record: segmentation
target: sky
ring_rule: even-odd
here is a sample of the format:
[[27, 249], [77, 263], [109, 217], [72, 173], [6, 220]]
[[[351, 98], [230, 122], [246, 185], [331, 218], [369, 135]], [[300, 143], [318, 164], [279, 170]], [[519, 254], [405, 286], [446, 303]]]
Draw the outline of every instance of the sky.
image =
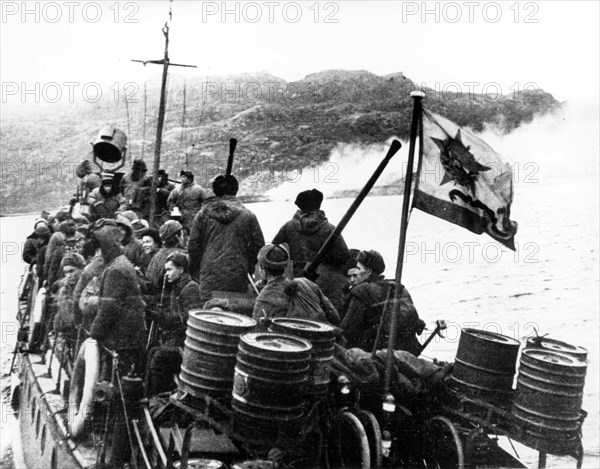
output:
[[[509, 94], [516, 90], [543, 88], [560, 100], [589, 100], [598, 103], [600, 42], [599, 33], [600, 1], [474, 1], [452, 2], [372, 1], [301, 1], [227, 2], [173, 1], [170, 28], [170, 57], [172, 62], [197, 65], [198, 69], [177, 69], [179, 73], [202, 76], [266, 71], [290, 81], [327, 69], [367, 70], [378, 75], [401, 72], [414, 81], [439, 90]], [[2, 1], [0, 68], [3, 104], [64, 101], [99, 88], [102, 93], [114, 93], [115, 83], [121, 90], [128, 81], [140, 86], [146, 80], [155, 80], [160, 72], [159, 66], [131, 63], [131, 59], [161, 59], [165, 40], [160, 30], [168, 18], [169, 0], [135, 2], [102, 1], [26, 2]]]

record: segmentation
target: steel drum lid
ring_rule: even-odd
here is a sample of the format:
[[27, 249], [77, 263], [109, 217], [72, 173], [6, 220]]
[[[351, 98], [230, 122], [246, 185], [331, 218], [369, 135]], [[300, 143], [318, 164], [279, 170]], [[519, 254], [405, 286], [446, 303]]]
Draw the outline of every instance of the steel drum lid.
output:
[[474, 337], [485, 340], [490, 342], [502, 344], [513, 345], [520, 348], [520, 342], [517, 340], [507, 336], [492, 332], [475, 329], [466, 328], [462, 329], [462, 333], [465, 333]]
[[190, 310], [189, 313], [190, 318], [188, 322], [193, 319], [215, 325], [220, 325], [232, 327], [249, 328], [255, 327], [257, 323], [254, 319], [236, 313], [207, 310]]
[[586, 373], [587, 367], [587, 362], [575, 356], [548, 350], [542, 349], [530, 348], [522, 351], [521, 362], [527, 366], [532, 366], [531, 362], [536, 363], [543, 367], [542, 370], [545, 371], [565, 372], [578, 375]]
[[240, 345], [244, 344], [258, 351], [278, 355], [286, 356], [291, 356], [299, 354], [304, 354], [310, 352], [312, 348], [312, 344], [306, 340], [298, 337], [281, 334], [271, 333], [250, 332], [241, 335], [240, 340]]
[[526, 344], [528, 348], [535, 348], [553, 351], [571, 355], [578, 357], [584, 360], [587, 359], [588, 351], [584, 347], [573, 345], [554, 339], [546, 337], [531, 337], [527, 339]]
[[297, 330], [308, 333], [315, 333], [316, 337], [326, 336], [328, 335], [333, 338], [335, 334], [335, 327], [327, 323], [319, 321], [310, 320], [295, 318], [276, 318], [272, 320], [272, 324], [289, 330]]
[[[188, 461], [188, 469], [224, 469], [225, 465], [221, 462], [217, 460], [196, 458], [189, 458]], [[181, 461], [174, 461], [173, 464], [173, 468], [178, 469], [181, 467]]]

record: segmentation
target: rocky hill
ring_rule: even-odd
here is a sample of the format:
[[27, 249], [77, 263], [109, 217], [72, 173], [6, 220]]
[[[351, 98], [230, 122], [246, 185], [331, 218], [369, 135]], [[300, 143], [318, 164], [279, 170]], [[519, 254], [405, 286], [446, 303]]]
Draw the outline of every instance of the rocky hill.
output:
[[[409, 92], [418, 87], [401, 72], [381, 77], [367, 71], [329, 70], [309, 75], [297, 82], [290, 82], [266, 73], [190, 78], [184, 79], [173, 72], [170, 77], [166, 119], [162, 152], [162, 164], [173, 177], [185, 166], [195, 172], [200, 183], [206, 185], [210, 179], [224, 170], [230, 137], [238, 138], [234, 172], [241, 180], [241, 194], [256, 196], [281, 183], [284, 173], [328, 161], [331, 150], [339, 143], [380, 144], [393, 136], [408, 139], [412, 108]], [[145, 101], [142, 85], [133, 91], [127, 103], [108, 95], [96, 103], [80, 101], [70, 104], [29, 106], [19, 110], [3, 111], [1, 124], [2, 184], [0, 191], [0, 210], [5, 214], [58, 206], [67, 202], [76, 183], [75, 165], [90, 154], [90, 144], [103, 124], [113, 123], [129, 134], [128, 157], [145, 159], [150, 165], [153, 157], [159, 94], [159, 76], [153, 85], [148, 84]], [[534, 93], [504, 96], [497, 99], [475, 94], [437, 93], [426, 89], [428, 108], [449, 118], [458, 124], [479, 131], [491, 123], [507, 133], [538, 114], [551, 112], [560, 105], [551, 95], [540, 90]]]

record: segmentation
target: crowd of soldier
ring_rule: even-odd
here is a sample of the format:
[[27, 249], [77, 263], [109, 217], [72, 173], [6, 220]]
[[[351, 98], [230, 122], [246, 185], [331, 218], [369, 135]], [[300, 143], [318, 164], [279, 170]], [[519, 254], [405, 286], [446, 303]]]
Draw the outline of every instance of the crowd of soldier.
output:
[[[161, 169], [157, 197], [157, 219], [152, 223], [147, 222], [149, 186], [145, 163], [135, 160], [131, 171], [118, 182], [113, 174], [96, 174], [88, 161], [79, 166], [80, 188], [89, 211], [72, 212], [62, 211], [51, 217], [46, 211], [34, 224], [34, 231], [26, 241], [22, 259], [36, 269], [40, 283], [48, 289], [53, 299], [53, 326], [73, 348], [87, 335], [107, 349], [118, 353], [120, 367], [124, 373], [149, 365], [151, 394], [169, 389], [181, 360], [179, 349], [183, 347], [188, 311], [195, 308], [217, 308], [236, 311], [235, 304], [220, 296], [221, 291], [243, 294], [257, 292], [252, 309], [238, 312], [252, 315], [262, 329], [275, 317], [295, 317], [327, 322], [339, 328], [338, 341], [347, 348], [356, 347], [367, 350], [386, 344], [389, 331], [389, 318], [385, 321], [381, 343], [375, 344], [378, 326], [386, 310], [385, 305], [393, 296], [394, 282], [384, 279], [385, 261], [375, 250], [349, 250], [341, 235], [331, 246], [317, 270], [318, 277], [314, 282], [303, 276], [306, 268], [335, 228], [321, 209], [324, 194], [314, 189], [300, 192], [294, 203], [299, 208], [290, 220], [283, 225], [272, 241], [266, 244], [258, 219], [236, 196], [240, 185], [234, 176], [224, 175], [213, 179], [211, 197], [195, 182], [191, 171], [181, 171], [181, 184], [176, 188]], [[414, 336], [424, 328], [408, 293], [403, 286], [400, 295], [400, 331], [396, 343], [396, 349], [416, 352], [418, 345]], [[110, 355], [105, 354], [104, 375], [110, 372]], [[148, 358], [146, 352], [154, 345], [161, 345]]]

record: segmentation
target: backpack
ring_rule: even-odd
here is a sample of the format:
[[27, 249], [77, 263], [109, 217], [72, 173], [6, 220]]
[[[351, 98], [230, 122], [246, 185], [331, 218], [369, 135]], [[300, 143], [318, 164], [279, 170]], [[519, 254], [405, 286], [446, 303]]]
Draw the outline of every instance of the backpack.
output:
[[291, 318], [296, 318], [312, 320], [324, 322], [328, 322], [326, 315], [321, 306], [318, 294], [313, 290], [308, 279], [300, 277], [293, 280], [291, 284], [286, 289], [286, 294], [291, 298], [288, 308], [286, 317]]

